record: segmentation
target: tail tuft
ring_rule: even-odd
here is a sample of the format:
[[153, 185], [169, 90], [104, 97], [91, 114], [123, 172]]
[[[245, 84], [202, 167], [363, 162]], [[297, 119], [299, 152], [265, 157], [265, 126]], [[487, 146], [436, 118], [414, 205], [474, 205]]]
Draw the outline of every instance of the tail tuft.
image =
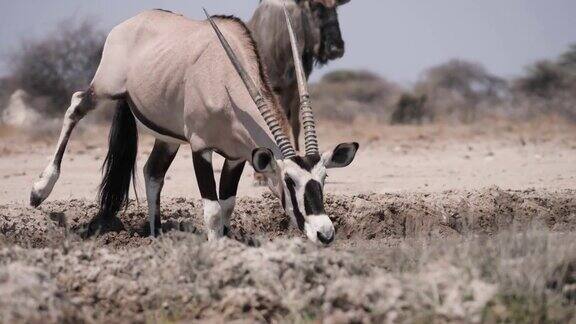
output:
[[130, 184], [135, 178], [135, 166], [137, 154], [138, 142], [138, 136], [136, 122], [126, 100], [121, 100], [117, 106], [110, 131], [109, 138], [109, 147], [107, 155], [102, 166], [103, 178], [99, 190], [99, 196], [100, 208], [98, 216], [105, 219], [114, 217], [120, 210], [124, 206], [128, 203]]

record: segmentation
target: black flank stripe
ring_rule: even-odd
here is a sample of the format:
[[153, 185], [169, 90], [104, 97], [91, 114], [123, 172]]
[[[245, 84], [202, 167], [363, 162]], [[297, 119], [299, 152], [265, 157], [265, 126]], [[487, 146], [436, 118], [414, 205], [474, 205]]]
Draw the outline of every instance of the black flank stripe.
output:
[[137, 108], [128, 95], [127, 95], [130, 109], [138, 121], [139, 121], [148, 128], [161, 135], [173, 138], [180, 140], [184, 142], [188, 142], [188, 140], [182, 135], [177, 134], [167, 129], [165, 129], [155, 124], [150, 120], [143, 115]]

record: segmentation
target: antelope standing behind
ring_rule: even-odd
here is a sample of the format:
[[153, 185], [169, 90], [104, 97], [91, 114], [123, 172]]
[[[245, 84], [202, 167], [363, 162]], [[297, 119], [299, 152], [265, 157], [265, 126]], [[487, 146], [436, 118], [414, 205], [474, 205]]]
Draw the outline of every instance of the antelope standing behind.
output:
[[291, 44], [289, 36], [285, 31], [286, 27], [284, 21], [284, 7], [288, 10], [293, 24], [294, 31], [299, 42], [297, 53], [303, 63], [306, 80], [313, 71], [314, 65], [322, 65], [342, 57], [345, 51], [345, 43], [342, 37], [337, 11], [338, 7], [349, 2], [351, 0], [262, 0], [251, 19], [247, 24], [258, 46], [263, 65], [265, 66], [271, 87], [279, 99], [285, 114], [290, 122], [295, 142], [295, 149], [299, 150], [299, 140], [301, 128], [299, 117], [299, 99], [298, 84], [294, 68], [295, 64], [291, 51]]
[[[310, 108], [302, 66], [297, 57], [296, 69], [302, 94], [302, 117], [306, 134], [306, 155], [297, 155], [287, 133], [287, 122], [272, 94], [249, 31], [241, 21], [232, 17], [215, 16], [205, 21], [194, 21], [166, 11], [154, 10], [144, 12], [116, 26], [108, 35], [99, 67], [89, 88], [72, 96], [53, 158], [32, 188], [30, 204], [37, 207], [48, 197], [58, 178], [63, 155], [72, 131], [77, 123], [101, 102], [112, 101], [116, 103], [116, 110], [109, 137], [109, 149], [103, 166], [104, 174], [99, 193], [100, 211], [88, 227], [94, 232], [105, 227], [128, 201], [130, 184], [133, 177], [138, 143], [137, 126], [155, 136], [156, 141], [144, 169], [144, 174], [151, 235], [160, 233], [160, 197], [165, 175], [180, 146], [184, 144], [191, 146], [195, 173], [203, 203], [203, 215], [209, 241], [224, 236], [228, 231], [238, 184], [246, 161], [266, 177], [268, 185], [294, 223], [313, 241], [328, 245], [335, 237], [334, 225], [324, 211], [323, 190], [327, 168], [344, 167], [351, 163], [358, 149], [358, 143], [344, 143], [320, 155], [318, 149], [314, 119]], [[213, 151], [225, 157], [218, 192], [216, 186], [212, 164]], [[297, 46], [293, 37], [293, 48]]]

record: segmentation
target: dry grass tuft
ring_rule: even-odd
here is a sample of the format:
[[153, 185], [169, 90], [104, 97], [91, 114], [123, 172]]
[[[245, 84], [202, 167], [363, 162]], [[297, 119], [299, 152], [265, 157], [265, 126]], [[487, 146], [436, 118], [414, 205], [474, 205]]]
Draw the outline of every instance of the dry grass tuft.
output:
[[[249, 235], [262, 234], [256, 247], [228, 239], [209, 243], [198, 234], [201, 220], [198, 201], [174, 200], [165, 204], [165, 225], [188, 232], [170, 231], [158, 240], [142, 237], [137, 225], [145, 222], [144, 209], [131, 206], [122, 217], [127, 230], [108, 234], [86, 241], [74, 234], [78, 226], [96, 212], [95, 204], [79, 200], [51, 203], [39, 210], [13, 206], [0, 206], [0, 291], [9, 293], [11, 298], [0, 298], [0, 321], [33, 321], [39, 318], [52, 322], [77, 321], [222, 321], [241, 320], [261, 322], [280, 321], [307, 322], [320, 320], [338, 322], [527, 322], [566, 322], [576, 317], [576, 240], [573, 195], [568, 193], [507, 193], [495, 187], [468, 196], [469, 204], [462, 206], [458, 195], [404, 197], [397, 195], [327, 196], [327, 211], [335, 217], [339, 238], [335, 247], [319, 248], [286, 232], [277, 203], [270, 198], [240, 200], [231, 231]], [[463, 215], [459, 224], [449, 220], [455, 214]]]
[[272, 241], [254, 249], [230, 240], [208, 243], [194, 235], [174, 233], [148, 246], [125, 250], [111, 250], [84, 243], [75, 246], [69, 251], [47, 249], [29, 250], [13, 247], [0, 249], [0, 278], [3, 293], [10, 293], [11, 298], [1, 298], [2, 321], [44, 318], [49, 321], [81, 320], [167, 320], [172, 321], [202, 319], [207, 320], [296, 321], [300, 322], [318, 319], [341, 322], [419, 322], [423, 321], [512, 322], [563, 322], [574, 318], [576, 306], [573, 296], [574, 270], [570, 265], [576, 260], [576, 236], [572, 234], [556, 234], [545, 231], [528, 231], [517, 233], [507, 232], [491, 237], [468, 237], [461, 240], [406, 242], [399, 245], [380, 249], [384, 262], [369, 262], [362, 258], [362, 246], [352, 249], [319, 249], [298, 239]]

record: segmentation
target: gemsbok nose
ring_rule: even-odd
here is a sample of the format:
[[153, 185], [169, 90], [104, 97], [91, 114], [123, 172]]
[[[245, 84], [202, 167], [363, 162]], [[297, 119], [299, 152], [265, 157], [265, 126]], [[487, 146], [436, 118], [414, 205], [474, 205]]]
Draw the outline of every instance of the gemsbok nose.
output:
[[327, 236], [321, 232], [317, 232], [317, 237], [320, 242], [325, 245], [329, 245], [330, 243], [334, 241], [335, 235], [333, 230], [329, 236]]
[[344, 50], [343, 45], [341, 46], [335, 45], [331, 45], [330, 48], [329, 52], [331, 57], [336, 58], [341, 58], [344, 54]]

